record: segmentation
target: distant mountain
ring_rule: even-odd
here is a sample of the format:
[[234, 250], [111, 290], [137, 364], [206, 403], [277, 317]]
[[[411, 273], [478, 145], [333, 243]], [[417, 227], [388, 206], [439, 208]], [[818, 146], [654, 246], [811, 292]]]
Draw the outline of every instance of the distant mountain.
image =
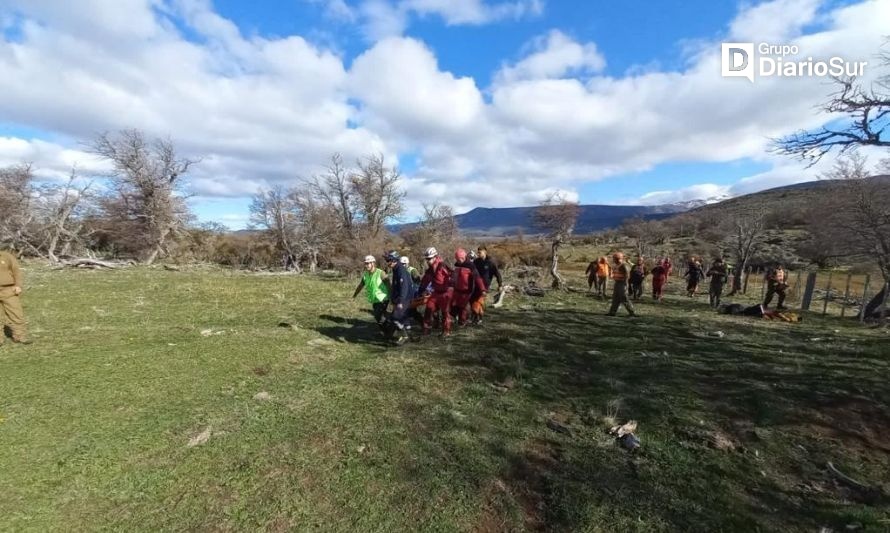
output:
[[[543, 230], [533, 225], [533, 213], [536, 207], [484, 208], [480, 207], [454, 217], [461, 232], [468, 235], [499, 237], [522, 233], [528, 235], [540, 234]], [[617, 227], [626, 219], [638, 217], [646, 219], [655, 219], [666, 218], [678, 213], [686, 211], [690, 208], [681, 204], [672, 204], [668, 205], [646, 206], [581, 205], [574, 233], [584, 234]], [[402, 224], [390, 228], [396, 233], [415, 224]]]

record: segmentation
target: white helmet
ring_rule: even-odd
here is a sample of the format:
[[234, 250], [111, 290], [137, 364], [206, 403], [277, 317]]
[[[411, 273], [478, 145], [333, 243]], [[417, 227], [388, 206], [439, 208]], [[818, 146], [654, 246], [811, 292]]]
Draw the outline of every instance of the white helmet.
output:
[[376, 260], [374, 256], [372, 255], [366, 255], [363, 262], [366, 264], [369, 263], [376, 263]]
[[410, 261], [408, 256], [402, 256], [400, 259], [400, 263], [407, 266], [407, 264], [408, 266]]
[[438, 252], [435, 247], [431, 247], [426, 250], [425, 254], [425, 258], [427, 259], [431, 259], [438, 256]]

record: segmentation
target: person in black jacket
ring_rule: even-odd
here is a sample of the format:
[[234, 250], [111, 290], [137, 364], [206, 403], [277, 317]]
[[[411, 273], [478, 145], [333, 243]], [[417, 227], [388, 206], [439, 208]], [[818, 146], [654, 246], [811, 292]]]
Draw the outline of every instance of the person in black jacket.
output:
[[408, 340], [407, 329], [409, 329], [408, 319], [412, 311], [411, 302], [415, 294], [413, 279], [407, 268], [400, 260], [400, 254], [394, 250], [384, 253], [384, 259], [392, 271], [391, 277], [390, 298], [393, 307], [393, 311], [388, 318], [386, 331], [388, 340], [401, 344]]
[[502, 277], [494, 261], [488, 254], [486, 246], [479, 246], [477, 249], [477, 257], [474, 261], [477, 270], [482, 278], [485, 285], [486, 291], [490, 290], [492, 280], [496, 279], [499, 290], [502, 285]]
[[712, 308], [716, 308], [720, 307], [721, 298], [724, 286], [728, 279], [728, 269], [722, 258], [716, 258], [705, 276], [711, 278], [709, 290], [709, 302]]

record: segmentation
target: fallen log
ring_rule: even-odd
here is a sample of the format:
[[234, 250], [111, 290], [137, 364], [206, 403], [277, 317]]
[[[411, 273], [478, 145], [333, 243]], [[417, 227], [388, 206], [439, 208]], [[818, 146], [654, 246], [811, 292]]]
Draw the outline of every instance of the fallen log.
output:
[[77, 268], [98, 268], [117, 269], [128, 265], [128, 263], [113, 263], [92, 259], [82, 258], [80, 259], [71, 260], [63, 262], [67, 266]]

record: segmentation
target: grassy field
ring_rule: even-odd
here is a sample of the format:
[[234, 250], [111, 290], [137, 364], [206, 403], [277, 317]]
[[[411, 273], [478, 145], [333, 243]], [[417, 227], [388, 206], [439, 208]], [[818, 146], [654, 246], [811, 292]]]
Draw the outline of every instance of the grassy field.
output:
[[[314, 530], [333, 531], [749, 531], [890, 530], [890, 353], [887, 329], [861, 328], [856, 322], [807, 316], [799, 325], [714, 315], [701, 298], [695, 303], [672, 292], [664, 305], [639, 304], [639, 319], [605, 317], [606, 302], [575, 293], [550, 294], [542, 298], [511, 296], [504, 308], [491, 311], [484, 327], [461, 331], [446, 343], [435, 336], [394, 349], [382, 344], [362, 301], [349, 299], [356, 280], [261, 275], [213, 270], [49, 271], [31, 263], [25, 302], [35, 344], [0, 348], [0, 531]], [[605, 430], [612, 420], [638, 420], [641, 453], [625, 452]], [[880, 490], [869, 493], [848, 487], [826, 470], [828, 461], [849, 476]]]

